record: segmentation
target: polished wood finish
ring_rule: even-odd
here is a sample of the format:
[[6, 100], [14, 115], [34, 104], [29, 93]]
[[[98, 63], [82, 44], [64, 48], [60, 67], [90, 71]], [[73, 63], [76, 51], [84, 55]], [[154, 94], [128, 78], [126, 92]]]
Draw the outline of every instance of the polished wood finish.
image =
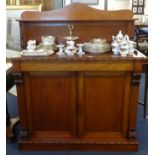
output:
[[[140, 77], [140, 73], [142, 70], [142, 64], [148, 60], [145, 56], [137, 58], [126, 57], [122, 59], [119, 56], [116, 61], [112, 56], [111, 60], [102, 61], [96, 60], [98, 57], [106, 59], [106, 54], [101, 55], [94, 55], [92, 61], [83, 60], [75, 55], [71, 60], [64, 60], [65, 63], [60, 63], [59, 60], [52, 60], [53, 56], [49, 57], [30, 57], [23, 57], [13, 58], [14, 70], [15, 73], [22, 72], [14, 77], [18, 79], [17, 86], [18, 90], [21, 89], [18, 93], [18, 98], [23, 104], [19, 103], [21, 122], [21, 129], [20, 148], [24, 150], [69, 150], [97, 150], [134, 151], [138, 149], [138, 144], [136, 141], [136, 120], [137, 110], [138, 88]], [[72, 62], [73, 70], [69, 69], [64, 65], [68, 62]], [[94, 69], [84, 68], [81, 67], [86, 65], [90, 66]], [[53, 67], [58, 65], [56, 69]], [[89, 58], [90, 55], [85, 55]]]
[[[76, 80], [74, 74], [69, 72], [69, 73], [65, 72], [64, 74], [62, 73], [46, 73], [42, 72], [36, 73], [38, 72], [33, 72], [31, 73], [27, 74], [26, 73], [24, 78], [25, 82], [25, 91], [30, 93], [26, 93], [26, 100], [28, 101], [29, 105], [27, 103], [27, 107], [26, 107], [29, 112], [27, 115], [28, 119], [33, 121], [29, 121], [28, 125], [31, 132], [35, 132], [32, 130], [35, 129], [36, 131], [44, 134], [44, 131], [50, 131], [50, 134], [47, 134], [47, 137], [51, 136], [52, 137], [68, 137], [77, 135], [76, 134], [75, 128], [76, 130], [76, 109], [75, 105], [76, 99], [76, 92], [75, 94], [76, 89], [75, 84], [76, 86]], [[52, 93], [53, 97], [49, 98], [49, 97]], [[31, 96], [33, 97], [33, 100], [30, 100]], [[50, 117], [50, 122], [44, 120], [48, 120]], [[56, 104], [51, 104], [51, 103], [55, 103]], [[42, 87], [40, 90], [40, 86]], [[49, 109], [51, 110], [46, 110]]]
[[[139, 148], [136, 139], [136, 122], [138, 89], [139, 73], [142, 72], [142, 64], [147, 62], [147, 58], [139, 53], [138, 56], [127, 57], [113, 56], [111, 51], [106, 53], [97, 55], [87, 54], [81, 57], [76, 56], [59, 58], [56, 54], [46, 57], [17, 57], [12, 59], [15, 76], [17, 83], [20, 116], [21, 118], [21, 136], [19, 142], [21, 150], [90, 150], [94, 151], [98, 150], [113, 151], [135, 151]], [[71, 23], [75, 23], [75, 35], [81, 36], [81, 40], [86, 41], [93, 37], [104, 37], [110, 40], [113, 35], [120, 29], [131, 36], [133, 21], [130, 13], [127, 19], [121, 19], [117, 15], [114, 19], [114, 15], [109, 19], [104, 17], [114, 13], [108, 12], [104, 16], [104, 12], [88, 8], [86, 5], [75, 4], [69, 6], [63, 10], [59, 10], [50, 14], [60, 15], [64, 12], [64, 16], [69, 18], [59, 19], [45, 18], [46, 13], [42, 13], [43, 20], [37, 12], [37, 16], [33, 17], [34, 13], [24, 13], [20, 22], [23, 47], [26, 46], [26, 41], [31, 38], [39, 39], [41, 35], [46, 35], [52, 32], [57, 37], [63, 38], [63, 35], [67, 35], [66, 25]], [[81, 13], [85, 11], [81, 21], [76, 15], [75, 11], [68, 14], [71, 10], [78, 10], [81, 5]], [[103, 14], [99, 17], [95, 16], [91, 19], [92, 14]], [[26, 18], [32, 14], [32, 18]], [[92, 13], [89, 15], [91, 9]], [[52, 31], [53, 25], [55, 27]]]
[[[113, 21], [109, 21], [103, 20], [105, 21], [98, 21], [94, 23], [95, 22], [89, 21], [81, 21], [83, 22], [75, 21], [61, 21], [63, 22], [57, 21], [53, 21], [38, 22], [34, 21], [30, 23], [26, 21], [20, 21], [21, 28], [25, 30], [21, 32], [21, 44], [22, 48], [26, 48], [27, 44], [27, 41], [31, 39], [36, 39], [38, 44], [41, 42], [41, 36], [46, 35], [51, 35], [56, 36], [56, 43], [59, 44], [65, 44], [65, 40], [64, 37], [69, 35], [69, 32], [67, 27], [69, 23], [74, 25], [73, 35], [76, 36], [81, 37], [76, 41], [79, 42], [89, 42], [91, 39], [96, 37], [97, 36], [100, 38], [106, 38], [108, 42], [111, 42], [112, 40], [111, 36], [117, 34], [119, 30], [122, 30], [123, 34], [129, 34], [130, 37], [132, 35], [132, 31], [131, 27], [128, 27], [128, 23], [133, 23], [133, 21], [128, 21], [126, 22], [122, 21], [118, 22], [117, 20], [112, 22]], [[86, 35], [88, 34], [92, 34], [90, 35]]]
[[65, 21], [80, 21], [91, 20], [89, 21], [96, 20], [94, 21], [101, 20], [132, 20], [130, 19], [134, 16], [133, 15], [132, 11], [128, 10], [109, 11], [104, 11], [92, 8], [85, 4], [77, 3], [72, 3], [64, 8], [51, 11], [35, 12], [30, 11], [22, 14], [21, 19], [26, 21], [26, 20], [30, 21], [30, 20], [34, 21], [38, 21], [42, 20], [47, 21], [51, 20], [60, 21], [64, 20]]
[[132, 18], [133, 14], [130, 10], [112, 11], [104, 11], [98, 10], [91, 8], [84, 4], [75, 3], [72, 4], [62, 9], [51, 11], [35, 12], [37, 11], [27, 11], [23, 13], [22, 12], [21, 19], [18, 21], [20, 22], [21, 32], [21, 47], [25, 49], [27, 45], [27, 41], [30, 39], [36, 39], [38, 44], [39, 43], [41, 42], [41, 36], [46, 35], [52, 35], [56, 36], [56, 42], [57, 44], [61, 43], [65, 43], [65, 41], [64, 36], [68, 36], [69, 34], [68, 27], [66, 27], [70, 24], [74, 25], [73, 35], [76, 36], [81, 37], [76, 41], [79, 42], [87, 42], [94, 38], [98, 37], [99, 38], [106, 38], [108, 42], [111, 42], [112, 38], [111, 36], [117, 34], [120, 29], [124, 34], [128, 34], [131, 38], [133, 31], [133, 27], [134, 21]]
[[[130, 79], [128, 79], [129, 75], [128, 76], [123, 72], [114, 72], [110, 73], [106, 72], [102, 73], [98, 72], [86, 72], [84, 73], [83, 82], [83, 98], [84, 96], [83, 102], [81, 106], [82, 115], [80, 120], [82, 124], [81, 134], [81, 138], [96, 138], [103, 139], [108, 138], [112, 136], [113, 139], [117, 138], [122, 140], [124, 135], [126, 137], [127, 128], [125, 123], [128, 119], [129, 118], [125, 118], [125, 113], [128, 112], [128, 107], [127, 109], [129, 102], [127, 98], [126, 91], [128, 91], [129, 87], [128, 83], [130, 82]], [[109, 100], [110, 96], [113, 95], [113, 100]], [[98, 91], [95, 94], [94, 91]], [[127, 104], [123, 102], [128, 102]], [[124, 104], [124, 105], [121, 104], [124, 103]], [[118, 90], [119, 87], [119, 92]], [[119, 98], [117, 97], [120, 96]]]

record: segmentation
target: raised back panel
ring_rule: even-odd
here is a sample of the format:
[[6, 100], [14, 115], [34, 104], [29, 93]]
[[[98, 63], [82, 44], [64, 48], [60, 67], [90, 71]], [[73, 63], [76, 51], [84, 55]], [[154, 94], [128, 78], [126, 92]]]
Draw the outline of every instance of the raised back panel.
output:
[[20, 24], [21, 32], [21, 44], [22, 48], [26, 48], [26, 44], [29, 39], [36, 39], [38, 43], [41, 42], [41, 36], [46, 35], [54, 35], [56, 38], [56, 43], [64, 43], [65, 41], [64, 36], [68, 36], [69, 32], [67, 27], [70, 23], [74, 25], [73, 35], [81, 38], [76, 42], [87, 42], [91, 40], [93, 38], [99, 37], [100, 38], [106, 38], [108, 42], [111, 42], [111, 36], [117, 34], [119, 30], [122, 30], [123, 34], [127, 34], [131, 37], [133, 30], [133, 23], [134, 23], [132, 11], [128, 10], [114, 11], [106, 11], [94, 9], [84, 4], [76, 3], [69, 5], [62, 9], [52, 11], [48, 11], [38, 12], [28, 11], [24, 12], [21, 16]]

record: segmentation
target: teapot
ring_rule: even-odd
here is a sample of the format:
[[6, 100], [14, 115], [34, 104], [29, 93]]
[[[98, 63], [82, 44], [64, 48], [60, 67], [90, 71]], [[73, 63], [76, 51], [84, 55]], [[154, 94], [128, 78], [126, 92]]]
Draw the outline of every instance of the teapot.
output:
[[123, 37], [123, 35], [120, 29], [118, 33], [116, 36], [117, 39], [122, 39]]
[[119, 54], [124, 57], [125, 56], [129, 55], [127, 54], [133, 55], [135, 44], [136, 43], [130, 40], [128, 35], [124, 35], [123, 37], [123, 35], [121, 31], [121, 29], [118, 34], [116, 36], [112, 36], [112, 44], [111, 42], [112, 50], [114, 55], [119, 55]]
[[126, 34], [123, 38], [123, 40], [128, 42], [129, 40], [129, 36], [127, 35]]
[[123, 36], [121, 29], [118, 34], [116, 36], [112, 36], [112, 38], [113, 42], [117, 41], [119, 43], [129, 41], [129, 39], [128, 35]]
[[118, 43], [122, 42], [122, 41], [124, 38], [122, 32], [121, 31], [121, 29], [115, 37], [115, 39]]

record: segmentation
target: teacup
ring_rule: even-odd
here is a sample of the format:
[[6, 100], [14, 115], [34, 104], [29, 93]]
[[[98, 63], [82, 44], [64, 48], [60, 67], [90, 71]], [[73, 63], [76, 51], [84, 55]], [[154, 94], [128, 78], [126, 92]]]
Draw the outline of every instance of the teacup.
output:
[[117, 47], [113, 47], [112, 50], [114, 55], [119, 55], [119, 48]]
[[35, 51], [36, 49], [36, 45], [28, 45], [27, 48], [28, 51]]
[[124, 48], [120, 48], [120, 54], [122, 57], [126, 57], [128, 54], [128, 49]]
[[36, 44], [36, 40], [28, 40], [27, 42], [27, 46], [35, 46]]
[[36, 47], [36, 40], [28, 40], [27, 45], [27, 50], [30, 52], [35, 51]]

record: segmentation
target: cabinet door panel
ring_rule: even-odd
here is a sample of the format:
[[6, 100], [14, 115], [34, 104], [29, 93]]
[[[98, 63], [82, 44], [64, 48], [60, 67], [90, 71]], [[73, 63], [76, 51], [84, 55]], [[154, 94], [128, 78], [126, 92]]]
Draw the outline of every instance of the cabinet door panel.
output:
[[129, 87], [130, 76], [126, 76], [128, 75], [124, 73], [85, 73], [84, 77], [83, 78], [83, 93], [84, 93], [83, 97], [82, 116], [80, 117], [81, 127], [84, 128], [80, 131], [81, 136], [91, 138], [95, 137], [102, 138], [110, 138], [110, 136], [112, 136], [116, 138], [122, 138], [127, 129], [126, 122], [124, 121], [127, 121], [127, 116], [124, 112], [128, 106], [128, 102], [126, 98], [127, 97], [126, 93], [129, 93]]
[[59, 73], [61, 72], [49, 73], [35, 72], [30, 74], [25, 75], [26, 87], [26, 92], [30, 95], [27, 95], [27, 109], [29, 118], [28, 122], [30, 131], [32, 127], [33, 130], [33, 135], [43, 136], [54, 137], [68, 136], [75, 135], [76, 131], [76, 110], [76, 82], [74, 74], [65, 72]]

